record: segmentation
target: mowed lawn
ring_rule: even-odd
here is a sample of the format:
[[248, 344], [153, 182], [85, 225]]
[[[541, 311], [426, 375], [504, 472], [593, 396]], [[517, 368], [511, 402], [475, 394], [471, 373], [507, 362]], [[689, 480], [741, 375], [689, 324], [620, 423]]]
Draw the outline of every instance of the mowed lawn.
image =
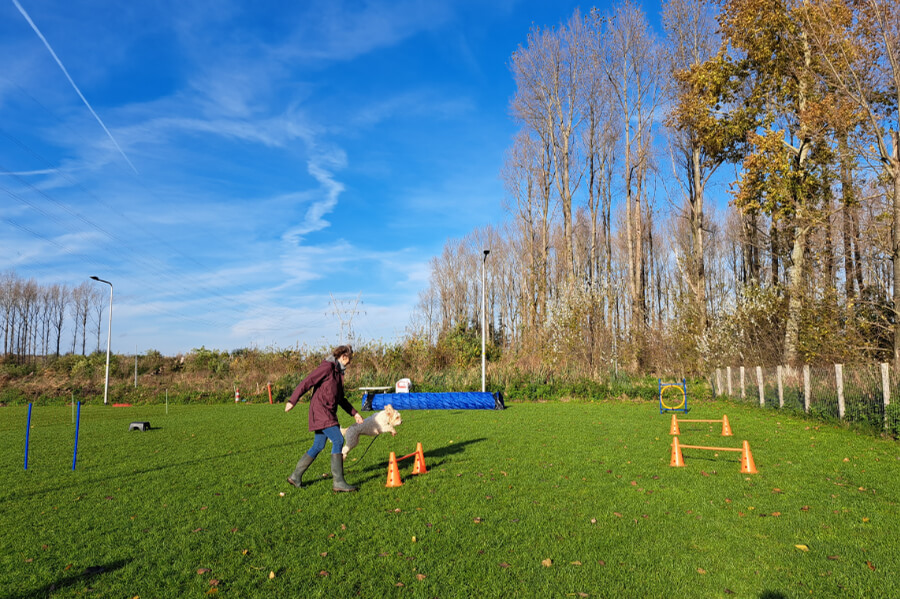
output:
[[[23, 470], [26, 407], [0, 408], [0, 597], [442, 597], [897, 597], [900, 445], [831, 425], [728, 402], [693, 402], [689, 418], [729, 418], [735, 436], [722, 438], [720, 424], [681, 424], [681, 443], [733, 447], [748, 440], [759, 474], [740, 474], [740, 454], [684, 449], [686, 468], [670, 468], [670, 416], [649, 402], [599, 401], [590, 403], [511, 404], [506, 411], [405, 411], [397, 437], [380, 436], [362, 458], [371, 438], [364, 437], [348, 463], [346, 480], [361, 487], [359, 493], [335, 494], [327, 477], [330, 445], [308, 471], [304, 490], [291, 488], [284, 480], [312, 439], [306, 428], [306, 404], [286, 415], [281, 405], [169, 406], [118, 408], [91, 405], [82, 410], [77, 470], [71, 471], [75, 427], [68, 407], [34, 407], [28, 471]], [[423, 445], [428, 473], [412, 477], [412, 458], [401, 462], [402, 488], [386, 488], [388, 456], [412, 454], [418, 441]], [[151, 432], [128, 432], [128, 423], [148, 419]]]

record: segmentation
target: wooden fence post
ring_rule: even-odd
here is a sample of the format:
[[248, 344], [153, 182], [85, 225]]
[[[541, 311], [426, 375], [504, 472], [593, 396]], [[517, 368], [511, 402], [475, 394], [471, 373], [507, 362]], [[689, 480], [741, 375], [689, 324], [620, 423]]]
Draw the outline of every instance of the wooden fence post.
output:
[[761, 367], [757, 366], [756, 368], [757, 384], [758, 388], [759, 404], [762, 408], [765, 405], [764, 388], [763, 376]]
[[886, 363], [881, 363], [882, 386], [884, 410], [885, 414], [884, 423], [886, 429], [889, 428], [888, 411], [888, 407], [890, 403], [890, 388], [889, 365]]
[[729, 365], [727, 368], [726, 366], [727, 386], [727, 392], [730, 399], [733, 396], [732, 377], [732, 369]]
[[722, 375], [721, 368], [716, 368], [716, 397], [722, 394], [723, 385], [722, 384]]
[[845, 414], [844, 390], [843, 385], [843, 364], [835, 364], [835, 370], [838, 404], [839, 418], [843, 421]]
[[777, 384], [778, 390], [779, 408], [784, 408], [783, 383], [783, 369], [781, 365], [777, 365]]
[[741, 365], [740, 370], [740, 383], [741, 393], [740, 395], [742, 400], [746, 399], [745, 375], [745, 367]]
[[810, 368], [808, 364], [803, 365], [804, 391], [804, 409], [807, 414], [810, 410], [811, 397]]

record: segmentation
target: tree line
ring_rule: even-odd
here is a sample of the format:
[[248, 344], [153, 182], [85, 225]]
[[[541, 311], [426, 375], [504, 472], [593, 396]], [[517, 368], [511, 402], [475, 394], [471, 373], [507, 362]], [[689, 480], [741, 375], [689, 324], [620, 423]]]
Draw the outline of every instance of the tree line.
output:
[[41, 285], [33, 279], [23, 279], [13, 271], [0, 274], [0, 323], [2, 327], [3, 347], [2, 355], [14, 357], [19, 362], [32, 360], [39, 356], [59, 355], [63, 353], [75, 353], [79, 351], [86, 356], [88, 336], [96, 336], [96, 350], [99, 350], [103, 315], [108, 306], [107, 293], [86, 281], [74, 287], [63, 284]]
[[[894, 0], [667, 0], [661, 8], [662, 35], [655, 35], [645, 12], [629, 1], [607, 12], [576, 13], [557, 27], [534, 27], [509, 61], [516, 88], [509, 110], [519, 127], [502, 167], [509, 220], [448, 242], [432, 263], [430, 285], [421, 295], [412, 329], [432, 341], [460, 327], [478, 327], [481, 317], [481, 268], [486, 269], [490, 339], [518, 361], [560, 361], [598, 371], [613, 367], [691, 371], [739, 360], [767, 364], [878, 359], [900, 362], [900, 175], [900, 4]], [[710, 203], [710, 194], [728, 197], [725, 208]]]

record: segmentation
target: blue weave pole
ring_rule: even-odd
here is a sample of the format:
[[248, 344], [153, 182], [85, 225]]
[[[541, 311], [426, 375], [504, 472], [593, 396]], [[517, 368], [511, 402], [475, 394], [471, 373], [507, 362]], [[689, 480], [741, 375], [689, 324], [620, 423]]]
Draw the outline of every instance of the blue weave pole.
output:
[[24, 469], [27, 470], [28, 466], [28, 454], [29, 448], [30, 428], [32, 409], [32, 405], [30, 402], [28, 405], [28, 413], [26, 431], [25, 448], [24, 465]]
[[77, 456], [78, 440], [79, 429], [80, 421], [80, 411], [81, 403], [79, 400], [77, 407], [76, 427], [75, 432], [75, 438], [73, 455], [72, 470], [74, 471], [76, 467]]
[[362, 407], [363, 411], [374, 410], [380, 410], [390, 403], [396, 410], [427, 409], [505, 409], [502, 394], [485, 392], [445, 392], [441, 393], [398, 393], [364, 394], [362, 400]]

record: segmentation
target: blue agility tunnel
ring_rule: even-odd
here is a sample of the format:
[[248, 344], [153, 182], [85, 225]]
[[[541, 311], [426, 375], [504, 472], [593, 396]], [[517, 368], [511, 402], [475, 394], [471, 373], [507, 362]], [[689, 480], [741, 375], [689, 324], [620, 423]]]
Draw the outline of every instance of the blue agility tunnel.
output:
[[362, 400], [362, 411], [382, 410], [388, 403], [398, 410], [423, 409], [505, 409], [501, 393], [475, 392], [445, 392], [441, 393], [398, 393], [364, 394]]

